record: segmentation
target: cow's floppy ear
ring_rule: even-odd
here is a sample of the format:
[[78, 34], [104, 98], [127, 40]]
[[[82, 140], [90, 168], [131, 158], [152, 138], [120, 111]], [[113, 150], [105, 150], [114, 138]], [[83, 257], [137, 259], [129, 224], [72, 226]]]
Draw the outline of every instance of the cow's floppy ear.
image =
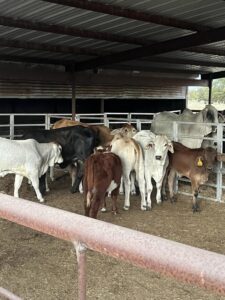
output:
[[203, 167], [203, 162], [204, 160], [202, 156], [198, 156], [196, 159], [196, 166], [201, 167]]
[[170, 141], [167, 143], [168, 147], [168, 151], [171, 151], [169, 152], [174, 153], [173, 143]]

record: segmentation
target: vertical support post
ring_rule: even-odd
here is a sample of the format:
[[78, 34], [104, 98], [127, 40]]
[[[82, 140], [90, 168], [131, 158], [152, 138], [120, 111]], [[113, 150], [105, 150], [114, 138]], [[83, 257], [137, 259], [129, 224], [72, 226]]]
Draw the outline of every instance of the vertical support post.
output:
[[141, 127], [141, 121], [142, 120], [138, 119], [136, 121], [136, 126], [138, 131], [142, 131], [141, 130], [142, 125]]
[[14, 122], [15, 124], [14, 120], [15, 122], [14, 115], [15, 114], [10, 114], [10, 139], [14, 139], [14, 127], [15, 125]]
[[212, 102], [212, 80], [210, 76], [208, 85], [209, 87], [209, 93], [208, 100], [208, 104], [211, 104]]
[[[180, 124], [175, 121], [173, 121], [173, 135], [172, 140], [174, 141], [178, 141], [178, 125]], [[178, 180], [177, 173], [175, 176], [173, 186], [175, 195], [178, 191]]]
[[107, 114], [108, 113], [104, 113], [104, 125], [108, 127], [109, 127], [109, 120]]
[[50, 118], [49, 114], [46, 114], [45, 117], [45, 129], [48, 129], [46, 130], [50, 129], [50, 124], [51, 126], [50, 122]]
[[[222, 162], [218, 162], [217, 177], [216, 193], [216, 197], [217, 201], [221, 202], [222, 200]], [[224, 152], [223, 151], [223, 125], [219, 123], [217, 126], [217, 151], [220, 153]]]
[[78, 299], [81, 300], [86, 300], [86, 252], [87, 248], [82, 243], [78, 242], [74, 243], [74, 244], [76, 251], [78, 267]]
[[74, 70], [73, 68], [72, 75], [72, 120], [75, 120], [76, 110], [76, 101], [75, 86], [75, 75]]

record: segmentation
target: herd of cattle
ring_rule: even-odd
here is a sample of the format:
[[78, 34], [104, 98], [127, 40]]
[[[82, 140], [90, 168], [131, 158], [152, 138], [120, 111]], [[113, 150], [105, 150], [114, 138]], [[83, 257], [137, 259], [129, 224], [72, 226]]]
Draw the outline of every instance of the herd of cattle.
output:
[[[224, 161], [224, 155], [217, 152], [214, 146], [204, 147], [204, 137], [215, 133], [216, 126], [211, 123], [224, 122], [224, 119], [212, 105], [208, 105], [198, 113], [194, 113], [188, 109], [184, 110], [182, 114], [178, 115], [168, 112], [157, 113], [152, 122], [151, 130], [142, 130], [138, 132], [131, 124], [125, 124], [120, 128], [112, 130], [103, 125], [91, 125], [75, 121], [64, 119], [57, 121], [50, 130], [29, 130], [25, 132], [20, 140], [10, 140], [0, 137], [0, 177], [10, 173], [15, 174], [14, 191], [14, 196], [19, 197], [18, 191], [25, 176], [31, 181], [39, 201], [44, 202], [43, 195], [48, 189], [46, 174], [49, 167], [53, 168], [56, 163], [62, 168], [68, 168], [72, 181], [71, 193], [77, 192], [83, 188], [84, 192], [84, 199], [85, 215], [96, 218], [99, 210], [106, 211], [105, 197], [111, 193], [112, 203], [112, 212], [117, 213], [117, 199], [119, 191], [125, 193], [124, 209], [128, 210], [130, 206], [130, 194], [135, 193], [137, 183], [140, 193], [142, 210], [148, 210], [152, 209], [151, 196], [153, 188], [152, 179], [154, 179], [157, 191], [156, 201], [159, 205], [166, 197], [166, 186], [168, 182], [169, 196], [170, 200], [174, 202], [174, 180], [176, 175], [190, 178], [193, 197], [193, 212], [199, 211], [199, 206], [197, 200], [200, 185], [205, 183], [208, 179], [209, 173], [216, 161]], [[173, 141], [172, 127], [173, 121], [193, 122], [190, 124], [184, 124], [179, 127], [180, 142]]]

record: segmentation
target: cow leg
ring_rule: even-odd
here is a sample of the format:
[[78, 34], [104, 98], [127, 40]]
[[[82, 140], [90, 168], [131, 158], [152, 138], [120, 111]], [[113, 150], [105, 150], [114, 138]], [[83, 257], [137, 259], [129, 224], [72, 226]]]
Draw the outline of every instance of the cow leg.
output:
[[132, 171], [130, 176], [131, 178], [131, 195], [136, 195], [135, 179], [135, 173], [133, 172]]
[[39, 180], [39, 182], [38, 189], [39, 189], [41, 194], [44, 195], [45, 195], [47, 190], [46, 189], [46, 174], [45, 174], [41, 176]]
[[119, 191], [119, 187], [118, 187], [111, 192], [112, 206], [112, 211], [115, 216], [118, 212], [117, 205], [117, 199]]
[[168, 176], [168, 185], [169, 191], [170, 201], [173, 202], [175, 201], [174, 194], [174, 180], [176, 172], [175, 170], [171, 169]]
[[75, 180], [74, 184], [73, 184], [71, 189], [71, 193], [75, 193], [79, 191], [79, 185], [83, 177], [84, 165], [83, 161], [79, 160], [77, 162], [77, 171]]
[[89, 214], [89, 216], [96, 219], [97, 217], [98, 212], [102, 203], [103, 203], [104, 199], [104, 194], [101, 193], [101, 196], [98, 192], [94, 194], [93, 199], [91, 202]]
[[46, 192], [49, 192], [50, 190], [48, 184], [47, 174], [46, 172], [45, 181]]
[[23, 180], [23, 176], [19, 175], [15, 175], [14, 188], [14, 197], [19, 197], [19, 193], [18, 192]]
[[54, 181], [55, 180], [54, 175], [54, 167], [50, 167], [50, 177], [51, 181]]
[[73, 186], [75, 182], [77, 170], [76, 166], [75, 166], [72, 164], [68, 166], [68, 169], [72, 182], [71, 186]]
[[157, 181], [156, 184], [157, 192], [156, 196], [156, 200], [157, 204], [161, 204], [162, 200], [161, 197], [161, 191], [163, 179], [162, 177], [161, 180]]
[[44, 202], [44, 198], [43, 198], [41, 193], [39, 189], [39, 183], [38, 176], [34, 176], [30, 177], [30, 179], [34, 188], [35, 192], [37, 197], [40, 202]]
[[121, 177], [121, 181], [119, 190], [119, 194], [123, 195], [124, 193], [124, 179], [122, 175]]
[[130, 192], [131, 184], [129, 174], [124, 174], [123, 176], [125, 191], [125, 195], [124, 210], [129, 210], [130, 206]]
[[[107, 193], [106, 193], [104, 198], [103, 203], [101, 210], [102, 213], [103, 211], [103, 213], [107, 211], [106, 205], [106, 201]], [[111, 196], [111, 191], [110, 194]]]
[[169, 168], [166, 168], [165, 175], [164, 173], [162, 184], [162, 190], [161, 188], [162, 196], [162, 201], [167, 201], [166, 188], [167, 180], [168, 178]]
[[193, 203], [192, 207], [193, 213], [196, 212], [200, 212], [200, 208], [198, 203], [198, 199], [197, 199], [199, 191], [199, 185], [195, 180], [191, 180], [192, 191], [193, 197]]

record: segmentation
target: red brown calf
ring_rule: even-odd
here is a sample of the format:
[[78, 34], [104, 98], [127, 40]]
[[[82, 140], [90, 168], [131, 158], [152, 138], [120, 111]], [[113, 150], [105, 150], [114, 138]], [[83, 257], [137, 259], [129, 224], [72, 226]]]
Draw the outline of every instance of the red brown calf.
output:
[[120, 184], [122, 172], [122, 167], [120, 159], [118, 156], [110, 152], [97, 152], [88, 157], [85, 163], [84, 179], [83, 183], [84, 187], [84, 195], [85, 197], [84, 201], [85, 215], [93, 218], [97, 218], [98, 211], [102, 205], [105, 209], [105, 198], [108, 192], [111, 192], [112, 204], [112, 210], [116, 215], [117, 211], [116, 203], [118, 195]]
[[180, 176], [184, 176], [190, 179], [191, 183], [193, 199], [193, 204], [192, 208], [193, 212], [200, 211], [199, 206], [197, 200], [200, 185], [205, 183], [208, 179], [209, 172], [212, 168], [217, 159], [217, 152], [214, 148], [208, 147], [204, 149], [202, 148], [191, 149], [177, 142], [173, 142], [174, 149], [174, 153], [169, 153], [169, 172], [168, 181], [169, 193], [171, 201], [174, 201], [174, 192], [173, 190], [174, 180], [176, 173]]

